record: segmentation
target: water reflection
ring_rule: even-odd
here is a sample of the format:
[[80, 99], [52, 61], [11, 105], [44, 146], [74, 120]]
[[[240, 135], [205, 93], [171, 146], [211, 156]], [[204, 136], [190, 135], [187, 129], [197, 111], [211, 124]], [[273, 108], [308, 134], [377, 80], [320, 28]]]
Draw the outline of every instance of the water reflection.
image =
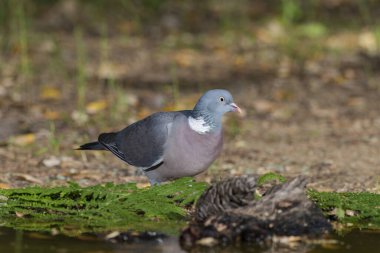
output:
[[[163, 240], [147, 241], [136, 243], [112, 243], [103, 241], [91, 236], [83, 236], [79, 238], [72, 238], [60, 235], [56, 236], [52, 236], [45, 234], [31, 232], [17, 231], [5, 228], [0, 228], [0, 252], [9, 253], [73, 253], [114, 253], [137, 252], [164, 252], [177, 253], [186, 252], [180, 248], [177, 237], [170, 237]], [[343, 236], [335, 236], [339, 243], [331, 244], [324, 244], [313, 246], [306, 244], [295, 246], [286, 246], [273, 245], [272, 247], [265, 249], [250, 245], [244, 245], [237, 247], [230, 246], [228, 247], [206, 248], [202, 247], [192, 249], [188, 251], [192, 253], [237, 252], [237, 253], [260, 252], [295, 252], [326, 253], [331, 252], [335, 253], [378, 252], [380, 245], [380, 232], [372, 231], [355, 231]]]

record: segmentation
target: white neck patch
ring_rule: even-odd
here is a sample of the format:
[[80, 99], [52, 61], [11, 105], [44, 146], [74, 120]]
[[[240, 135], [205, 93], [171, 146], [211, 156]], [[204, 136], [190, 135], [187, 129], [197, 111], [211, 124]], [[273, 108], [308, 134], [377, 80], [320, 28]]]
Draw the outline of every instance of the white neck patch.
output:
[[201, 117], [196, 118], [196, 119], [190, 116], [188, 119], [188, 121], [190, 128], [200, 134], [204, 134], [210, 131], [211, 129], [211, 127], [207, 125], [203, 118]]

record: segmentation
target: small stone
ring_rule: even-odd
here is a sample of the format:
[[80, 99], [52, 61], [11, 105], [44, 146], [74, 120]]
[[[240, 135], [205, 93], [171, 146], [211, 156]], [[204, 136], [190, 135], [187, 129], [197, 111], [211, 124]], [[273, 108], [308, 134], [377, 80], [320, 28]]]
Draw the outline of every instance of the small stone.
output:
[[53, 156], [50, 157], [42, 161], [43, 165], [49, 168], [54, 167], [60, 165], [61, 161], [57, 157]]
[[110, 233], [105, 236], [105, 239], [108, 240], [112, 239], [120, 235], [120, 232], [119, 231], [115, 231]]
[[350, 216], [351, 217], [356, 215], [355, 211], [351, 210], [345, 210], [345, 214], [346, 216]]
[[212, 247], [218, 244], [218, 242], [215, 238], [209, 237], [205, 237], [207, 238], [203, 238], [197, 241], [196, 244], [204, 246]]
[[82, 125], [86, 123], [89, 119], [89, 116], [85, 113], [81, 111], [73, 111], [71, 115], [71, 117], [78, 125]]

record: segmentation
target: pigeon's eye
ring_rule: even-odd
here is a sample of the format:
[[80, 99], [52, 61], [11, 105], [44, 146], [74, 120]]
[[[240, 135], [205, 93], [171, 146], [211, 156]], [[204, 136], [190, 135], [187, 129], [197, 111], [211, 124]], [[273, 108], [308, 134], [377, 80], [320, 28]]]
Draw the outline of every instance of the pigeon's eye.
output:
[[225, 99], [224, 97], [220, 97], [219, 99], [222, 103], [223, 101], [224, 103]]

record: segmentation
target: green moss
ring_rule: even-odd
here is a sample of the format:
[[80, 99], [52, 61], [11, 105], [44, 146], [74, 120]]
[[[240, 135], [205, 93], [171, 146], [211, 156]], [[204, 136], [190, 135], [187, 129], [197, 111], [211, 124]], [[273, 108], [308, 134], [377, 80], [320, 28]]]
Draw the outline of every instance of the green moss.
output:
[[309, 189], [308, 194], [311, 199], [316, 202], [319, 207], [327, 214], [333, 215], [337, 218], [339, 222], [346, 224], [351, 223], [354, 227], [380, 229], [380, 195], [372, 193], [364, 192], [353, 193], [349, 192], [345, 193], [327, 192], [319, 192]]
[[257, 185], [260, 186], [261, 186], [269, 182], [273, 181], [277, 181], [281, 183], [282, 183], [286, 182], [286, 178], [281, 175], [273, 172], [269, 172], [260, 176], [257, 181]]
[[21, 189], [0, 190], [0, 213], [1, 225], [18, 229], [41, 231], [50, 231], [54, 228], [65, 234], [72, 235], [88, 232], [100, 232], [112, 230], [134, 230], [138, 231], [153, 230], [169, 233], [176, 233], [186, 220], [187, 214], [186, 208], [194, 203], [207, 186], [205, 183], [198, 183], [188, 178], [182, 178], [171, 183], [142, 189], [138, 188], [133, 183], [117, 185], [111, 183], [82, 188], [75, 184], [71, 184], [67, 187], [46, 188], [36, 187]]
[[[46, 188], [34, 187], [19, 189], [0, 190], [0, 225], [17, 229], [47, 232], [55, 229], [66, 235], [73, 236], [88, 232], [105, 232], [117, 230], [122, 231], [130, 230], [139, 231], [151, 230], [171, 234], [177, 234], [184, 225], [188, 217], [188, 210], [207, 187], [206, 183], [195, 182], [188, 178], [183, 178], [170, 183], [152, 187], [138, 188], [133, 183], [116, 185], [111, 183], [82, 188], [73, 183], [65, 187]], [[352, 223], [354, 227], [380, 229], [380, 195], [371, 193], [340, 193], [320, 192], [309, 190], [308, 195], [329, 216], [333, 215], [343, 224]], [[284, 182], [285, 178], [275, 173], [266, 173], [257, 180], [259, 186], [274, 180]]]

